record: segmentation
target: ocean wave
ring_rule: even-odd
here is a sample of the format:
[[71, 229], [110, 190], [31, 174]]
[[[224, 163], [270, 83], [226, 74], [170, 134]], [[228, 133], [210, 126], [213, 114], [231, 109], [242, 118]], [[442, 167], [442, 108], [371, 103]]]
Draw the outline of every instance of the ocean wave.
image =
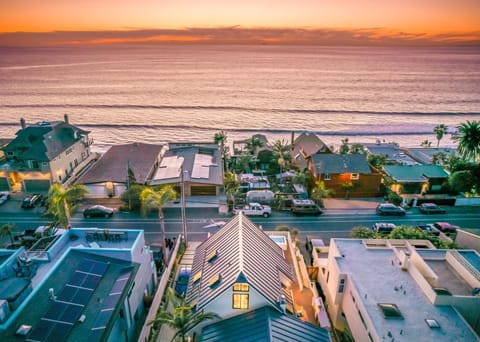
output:
[[[293, 131], [297, 133], [307, 132], [327, 136], [397, 136], [420, 135], [432, 135], [432, 130], [420, 131], [363, 131], [359, 130], [353, 131], [332, 131], [310, 130], [287, 129], [265, 128], [235, 128], [207, 127], [192, 125], [174, 125], [152, 124], [107, 124], [83, 123], [78, 125], [79, 126], [84, 128], [99, 129], [108, 129], [113, 130], [117, 129], [122, 130], [126, 129], [131, 130], [159, 129], [160, 130], [178, 130], [216, 132], [222, 130], [233, 133], [255, 133], [276, 134], [287, 134]], [[0, 122], [0, 126], [5, 127], [15, 127], [20, 125], [17, 123], [10, 123]]]
[[414, 111], [410, 112], [404, 111], [372, 111], [350, 110], [309, 109], [291, 109], [269, 108], [239, 107], [241, 106], [183, 106], [161, 105], [120, 104], [106, 105], [108, 104], [94, 104], [90, 105], [86, 104], [3, 104], [0, 108], [57, 108], [98, 109], [141, 109], [146, 110], [150, 109], [157, 110], [188, 110], [211, 111], [224, 111], [228, 110], [250, 112], [294, 113], [311, 114], [348, 114], [371, 115], [392, 115], [415, 116], [419, 116], [423, 115], [428, 116], [436, 115], [449, 116], [461, 116], [465, 115], [476, 116], [480, 116], [480, 112], [430, 112]]

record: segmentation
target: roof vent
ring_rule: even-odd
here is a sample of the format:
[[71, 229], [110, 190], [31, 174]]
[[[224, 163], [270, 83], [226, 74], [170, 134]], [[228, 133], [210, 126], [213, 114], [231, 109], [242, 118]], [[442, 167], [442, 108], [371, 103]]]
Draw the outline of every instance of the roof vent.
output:
[[434, 319], [425, 319], [426, 324], [430, 327], [428, 328], [435, 329], [439, 329], [440, 327], [439, 323]]

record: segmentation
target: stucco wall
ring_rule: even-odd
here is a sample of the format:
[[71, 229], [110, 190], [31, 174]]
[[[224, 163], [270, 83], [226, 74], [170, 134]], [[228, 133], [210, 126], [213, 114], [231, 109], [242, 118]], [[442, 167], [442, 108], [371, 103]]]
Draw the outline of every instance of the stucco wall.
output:
[[480, 252], [480, 236], [460, 229], [457, 230], [457, 235], [455, 239], [455, 243], [459, 245], [460, 247], [465, 248], [473, 249], [479, 252]]

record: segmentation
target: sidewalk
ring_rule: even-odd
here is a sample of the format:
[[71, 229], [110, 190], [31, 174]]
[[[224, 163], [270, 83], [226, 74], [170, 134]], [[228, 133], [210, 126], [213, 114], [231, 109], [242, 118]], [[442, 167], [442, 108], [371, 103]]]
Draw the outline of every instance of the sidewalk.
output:
[[352, 198], [348, 199], [340, 198], [327, 198], [323, 199], [325, 209], [330, 210], [330, 209], [337, 210], [355, 210], [362, 209], [371, 210], [376, 208], [378, 204], [386, 202], [381, 196], [377, 198]]

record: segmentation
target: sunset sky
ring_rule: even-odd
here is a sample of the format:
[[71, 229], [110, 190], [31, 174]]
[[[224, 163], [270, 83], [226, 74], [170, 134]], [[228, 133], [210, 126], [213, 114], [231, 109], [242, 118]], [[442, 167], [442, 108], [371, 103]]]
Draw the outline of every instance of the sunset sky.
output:
[[1, 0], [0, 9], [0, 45], [58, 45], [79, 44], [177, 42], [223, 43], [284, 43], [327, 44], [414, 44], [453, 44], [480, 45], [480, 0], [241, 0], [81, 0]]

